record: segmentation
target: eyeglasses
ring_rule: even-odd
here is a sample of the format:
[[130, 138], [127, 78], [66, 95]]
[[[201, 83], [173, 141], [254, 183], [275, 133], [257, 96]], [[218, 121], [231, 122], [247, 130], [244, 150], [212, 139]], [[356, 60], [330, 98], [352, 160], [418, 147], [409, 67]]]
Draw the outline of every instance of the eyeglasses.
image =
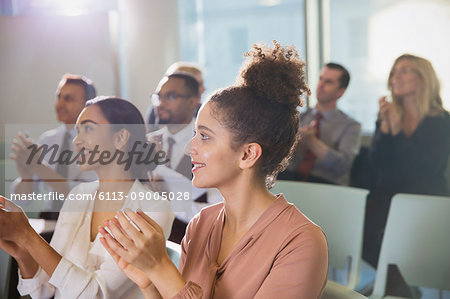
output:
[[174, 103], [178, 98], [182, 98], [187, 99], [193, 96], [190, 94], [188, 94], [184, 95], [173, 92], [169, 92], [169, 93], [162, 95], [157, 93], [153, 93], [151, 96], [151, 100], [153, 105], [160, 105], [162, 101], [163, 101], [170, 104], [170, 103]]

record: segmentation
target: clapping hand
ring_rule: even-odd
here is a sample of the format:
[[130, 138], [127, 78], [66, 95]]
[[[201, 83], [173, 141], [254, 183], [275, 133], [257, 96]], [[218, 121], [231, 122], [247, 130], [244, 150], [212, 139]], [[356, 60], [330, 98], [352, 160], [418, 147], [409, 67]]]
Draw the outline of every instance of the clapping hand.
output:
[[145, 288], [151, 284], [149, 277], [151, 272], [157, 265], [170, 259], [167, 254], [165, 244], [165, 240], [163, 232], [159, 225], [148, 216], [140, 210], [136, 213], [127, 209], [126, 214], [140, 230], [139, 232], [129, 221], [125, 216], [123, 212], [118, 212], [117, 217], [105, 222], [105, 226], [109, 229], [113, 236], [112, 236], [103, 228], [98, 229], [103, 236], [100, 240], [102, 244], [112, 257], [123, 272], [141, 288]]
[[29, 223], [28, 219], [21, 207], [17, 206], [11, 201], [3, 197], [1, 197], [0, 222], [0, 239], [4, 240], [13, 241], [19, 241], [20, 237], [26, 230], [33, 229]]
[[391, 133], [392, 135], [396, 135], [402, 130], [401, 113], [400, 109], [392, 103], [388, 102], [385, 96], [379, 99], [379, 112], [381, 123], [381, 128], [382, 132], [386, 134]]
[[32, 139], [24, 135], [23, 133], [19, 132], [17, 135], [17, 139], [13, 139], [11, 147], [12, 152], [9, 157], [14, 160], [16, 164], [17, 169], [22, 179], [31, 179], [33, 174], [33, 167], [37, 162], [37, 160], [40, 156], [41, 149], [34, 155], [33, 160], [29, 161], [30, 156], [31, 158], [32, 146], [36, 144]]
[[[105, 248], [112, 257], [115, 262], [124, 274], [142, 289], [144, 289], [150, 286], [152, 282], [148, 278], [144, 272], [129, 263], [109, 247], [108, 243], [106, 240], [108, 233], [103, 227], [99, 227], [99, 231], [103, 237], [100, 238], [100, 241]], [[105, 221], [105, 225], [107, 225], [107, 221]]]
[[316, 120], [313, 120], [312, 122], [305, 126], [299, 128], [301, 129], [299, 129], [301, 140], [300, 138], [300, 142], [306, 144], [306, 146], [315, 135], [316, 128]]
[[29, 253], [21, 246], [18, 244], [23, 240], [22, 236], [24, 235], [25, 230], [32, 229], [25, 214], [21, 208], [9, 200], [5, 199], [4, 197], [0, 196], [0, 248], [4, 250], [8, 254], [16, 258], [21, 258]]

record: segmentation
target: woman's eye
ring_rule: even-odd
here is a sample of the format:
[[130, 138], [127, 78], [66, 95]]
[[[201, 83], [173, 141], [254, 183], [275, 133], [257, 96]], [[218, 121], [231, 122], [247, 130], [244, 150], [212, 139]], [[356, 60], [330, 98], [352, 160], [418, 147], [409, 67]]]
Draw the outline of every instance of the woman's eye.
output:
[[87, 125], [84, 127], [84, 131], [87, 132], [94, 130], [93, 129], [91, 126]]
[[201, 135], [201, 139], [204, 140], [208, 140], [209, 138], [210, 137], [204, 134], [199, 134]]
[[196, 132], [195, 128], [192, 133], [192, 137], [195, 137], [197, 132]]

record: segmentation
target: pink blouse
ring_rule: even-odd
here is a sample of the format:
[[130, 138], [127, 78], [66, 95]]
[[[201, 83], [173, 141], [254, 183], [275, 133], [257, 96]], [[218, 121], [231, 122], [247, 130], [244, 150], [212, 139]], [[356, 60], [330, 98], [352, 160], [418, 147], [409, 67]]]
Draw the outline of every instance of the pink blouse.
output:
[[313, 223], [291, 204], [281, 194], [261, 216], [245, 235], [241, 239], [233, 250], [220, 266], [217, 262], [225, 217], [223, 202], [204, 209], [189, 223], [185, 237], [182, 242], [182, 252], [180, 266], [180, 270], [183, 276], [188, 282], [175, 298], [320, 298], [323, 289], [327, 281], [328, 261], [328, 250], [325, 236], [319, 227]]

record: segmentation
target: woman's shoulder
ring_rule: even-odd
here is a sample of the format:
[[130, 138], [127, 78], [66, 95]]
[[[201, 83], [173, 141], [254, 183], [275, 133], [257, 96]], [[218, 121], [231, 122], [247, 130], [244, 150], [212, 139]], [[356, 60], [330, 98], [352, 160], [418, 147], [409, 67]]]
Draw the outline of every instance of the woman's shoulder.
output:
[[295, 234], [308, 231], [309, 232], [318, 233], [321, 237], [323, 234], [322, 229], [317, 224], [312, 221], [302, 212], [293, 204], [287, 202], [287, 208], [283, 212], [282, 217], [280, 217], [280, 222], [282, 222], [284, 226], [288, 227], [291, 232]]
[[424, 120], [430, 124], [438, 126], [445, 125], [449, 126], [450, 124], [450, 115], [448, 111], [445, 110], [441, 112], [436, 114], [431, 115], [427, 115]]
[[426, 116], [416, 130], [421, 132], [421, 136], [434, 136], [439, 137], [443, 135], [447, 135], [450, 134], [450, 114], [445, 110], [441, 112], [436, 114]]
[[278, 257], [280, 262], [284, 260], [284, 257], [293, 257], [298, 260], [298, 256], [309, 257], [315, 257], [319, 259], [327, 260], [328, 248], [325, 235], [319, 226], [314, 223], [291, 203], [287, 202], [283, 195], [279, 194], [277, 199], [262, 216], [251, 230], [251, 238], [255, 240], [257, 246], [264, 247], [266, 252]]
[[214, 204], [204, 208], [189, 221], [188, 228], [189, 231], [203, 230], [204, 229], [209, 230], [216, 222], [220, 220], [219, 216], [223, 208], [223, 202]]
[[204, 222], [208, 222], [215, 221], [221, 212], [223, 208], [223, 202], [221, 202], [206, 207], [201, 210], [196, 216], [194, 216], [193, 220]]
[[280, 240], [280, 252], [284, 252], [288, 254], [292, 253], [294, 255], [302, 254], [307, 256], [311, 259], [322, 261], [328, 260], [328, 247], [326, 235], [322, 230], [321, 227], [314, 223], [294, 206], [292, 206], [283, 217], [286, 221], [282, 227], [284, 231]]

